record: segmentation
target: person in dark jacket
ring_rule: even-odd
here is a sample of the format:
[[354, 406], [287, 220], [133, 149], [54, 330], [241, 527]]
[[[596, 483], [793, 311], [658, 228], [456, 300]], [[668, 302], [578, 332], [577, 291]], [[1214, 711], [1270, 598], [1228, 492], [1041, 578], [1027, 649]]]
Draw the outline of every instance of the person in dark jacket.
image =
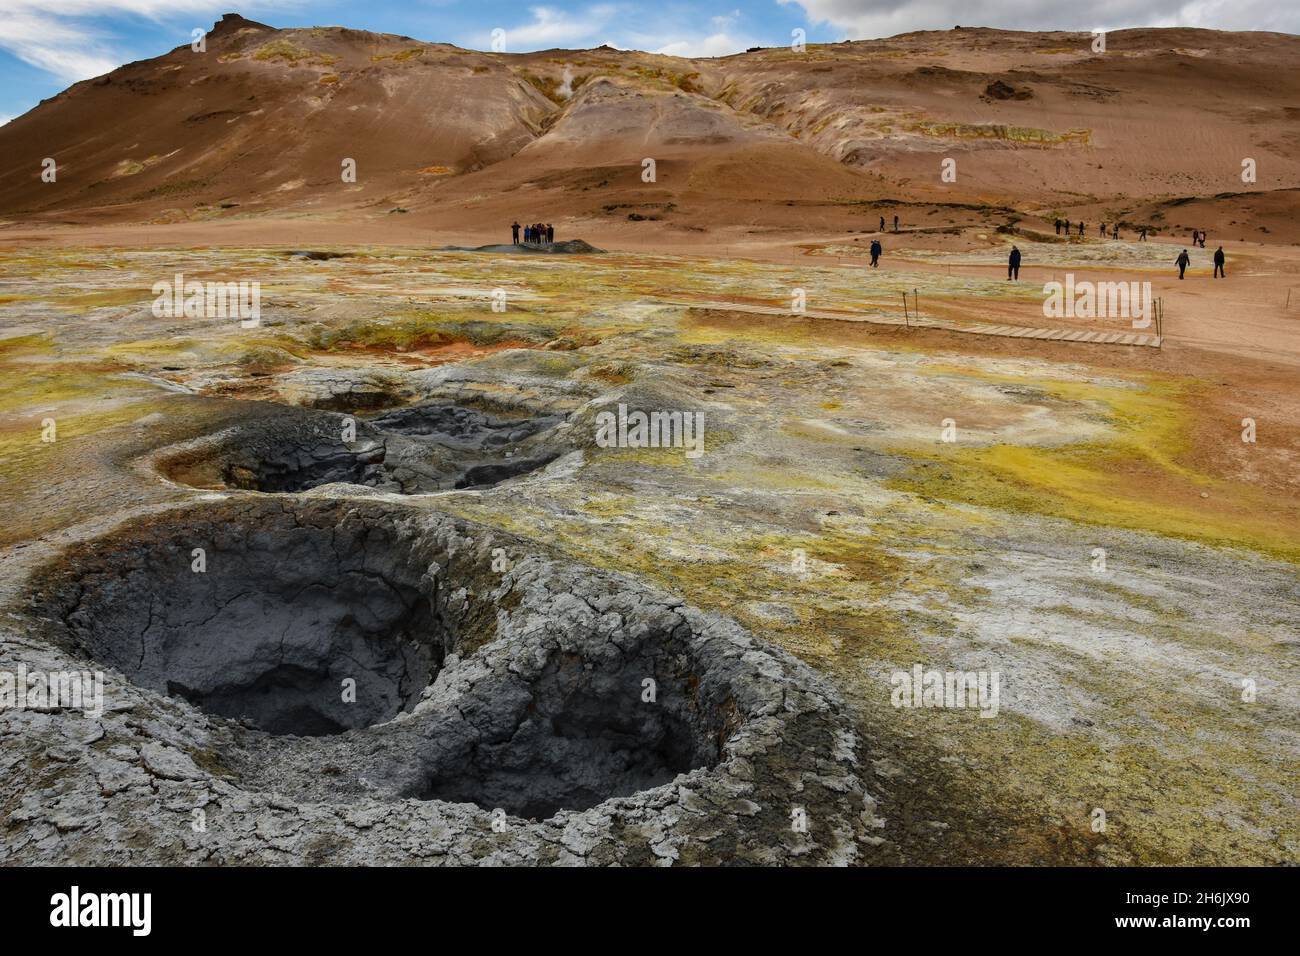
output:
[[883, 249], [879, 240], [873, 240], [870, 246], [870, 263], [871, 267], [878, 267], [878, 261]]
[[1176, 263], [1179, 269], [1179, 279], [1182, 280], [1186, 269], [1190, 264], [1190, 257], [1189, 257], [1186, 249], [1184, 249], [1176, 260]]
[[1140, 229], [1139, 241], [1143, 242], [1147, 241], [1147, 236], [1148, 230], [1146, 226], [1142, 226]]
[[1065, 234], [1067, 237], [1070, 235], [1070, 231], [1071, 223], [1067, 218], [1064, 222], [1064, 226]]
[[1099, 233], [1100, 237], [1105, 238], [1106, 234], [1106, 225], [1103, 221], [1099, 226]]
[[548, 223], [546, 227], [547, 237], [547, 243], [552, 244], [554, 240], [554, 228], [553, 224]]
[[1055, 221], [1055, 231], [1058, 236], [1061, 234], [1062, 224], [1062, 220], [1058, 218]]
[[1114, 224], [1112, 238], [1116, 240], [1120, 239], [1119, 223]]
[[1081, 220], [1078, 225], [1078, 234], [1081, 238], [1084, 235], [1085, 223]]
[[896, 234], [899, 230], [899, 218], [897, 214], [893, 218], [893, 230]]
[[516, 220], [512, 225], [512, 242], [515, 246], [519, 244], [520, 234], [520, 225]]
[[1013, 245], [1008, 262], [1008, 280], [1018, 280], [1019, 269], [1021, 262], [1021, 253], [1017, 246]]
[[886, 222], [884, 216], [880, 216], [879, 228], [878, 231], [883, 233], [886, 228]]
[[1221, 276], [1226, 278], [1225, 263], [1225, 255], [1221, 245], [1216, 250], [1213, 258], [1215, 270], [1213, 277], [1217, 278]]

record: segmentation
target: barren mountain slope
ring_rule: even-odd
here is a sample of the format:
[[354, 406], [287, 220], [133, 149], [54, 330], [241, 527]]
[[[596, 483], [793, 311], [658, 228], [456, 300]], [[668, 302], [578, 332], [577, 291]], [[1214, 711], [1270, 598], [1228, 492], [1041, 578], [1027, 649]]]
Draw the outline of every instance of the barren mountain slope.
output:
[[[0, 130], [0, 215], [27, 221], [171, 221], [328, 212], [379, 217], [399, 208], [430, 227], [505, 217], [629, 217], [691, 232], [730, 222], [766, 229], [793, 225], [840, 230], [871, 222], [875, 211], [861, 204], [891, 201], [931, 204], [911, 218], [937, 227], [972, 216], [961, 207], [1013, 207], [1032, 216], [1069, 212], [1092, 219], [1133, 219], [1177, 227], [1180, 201], [1193, 196], [1222, 196], [1196, 212], [1216, 233], [1253, 208], [1271, 223], [1251, 238], [1285, 238], [1300, 179], [1300, 37], [1193, 30], [1130, 30], [1108, 34], [1106, 53], [1093, 53], [1089, 35], [962, 29], [792, 50], [766, 49], [714, 60], [691, 60], [609, 49], [500, 55], [339, 28], [277, 30], [229, 14], [209, 33], [204, 54], [183, 47], [73, 87]], [[39, 179], [46, 156], [58, 161], [57, 183]], [[1242, 162], [1254, 160], [1258, 181], [1242, 182]], [[356, 160], [356, 182], [341, 176], [344, 159]], [[657, 162], [653, 183], [641, 176], [647, 157]], [[940, 176], [947, 159], [956, 160], [954, 182]]]

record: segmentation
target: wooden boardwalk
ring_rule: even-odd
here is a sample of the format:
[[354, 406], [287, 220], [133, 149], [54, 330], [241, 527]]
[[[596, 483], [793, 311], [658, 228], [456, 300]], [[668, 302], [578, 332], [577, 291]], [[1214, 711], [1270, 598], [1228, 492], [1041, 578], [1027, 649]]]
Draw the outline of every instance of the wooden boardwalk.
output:
[[905, 321], [902, 316], [880, 315], [865, 313], [833, 312], [809, 309], [802, 313], [793, 313], [790, 309], [773, 306], [716, 301], [654, 300], [663, 304], [690, 308], [783, 316], [802, 315], [814, 318], [892, 326], [937, 329], [965, 334], [1140, 347], [1162, 347], [1162, 338], [1154, 334], [1130, 331], [1073, 330], [986, 324], [966, 325], [922, 317], [910, 317]]

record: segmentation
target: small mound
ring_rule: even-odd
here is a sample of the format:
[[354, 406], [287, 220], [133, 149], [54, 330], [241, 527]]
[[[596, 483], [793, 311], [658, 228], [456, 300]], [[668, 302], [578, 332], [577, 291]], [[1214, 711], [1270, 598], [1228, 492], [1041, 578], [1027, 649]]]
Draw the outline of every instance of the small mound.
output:
[[527, 244], [510, 244], [506, 243], [492, 244], [476, 247], [465, 247], [452, 245], [441, 247], [440, 251], [541, 254], [598, 254], [606, 251], [591, 245], [583, 240], [575, 239], [541, 245]]

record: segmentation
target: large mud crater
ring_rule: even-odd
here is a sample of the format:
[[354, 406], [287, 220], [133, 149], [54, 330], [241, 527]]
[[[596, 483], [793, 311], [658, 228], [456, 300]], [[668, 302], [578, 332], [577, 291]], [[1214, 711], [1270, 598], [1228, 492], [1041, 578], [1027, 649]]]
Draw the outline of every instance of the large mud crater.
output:
[[278, 509], [255, 524], [216, 521], [216, 509], [144, 524], [108, 540], [74, 575], [75, 603], [62, 614], [71, 641], [82, 651], [145, 688], [188, 700], [210, 714], [241, 719], [271, 734], [324, 735], [383, 722], [411, 706], [437, 673], [450, 638], [436, 614], [422, 561], [396, 523], [376, 521], [329, 527], [294, 522], [290, 513]]
[[[269, 735], [318, 737], [371, 727], [407, 712], [408, 722], [363, 745], [351, 741], [327, 751], [346, 761], [367, 753], [367, 781], [392, 797], [472, 803], [536, 819], [658, 786], [682, 773], [716, 764], [734, 714], [724, 694], [702, 695], [689, 647], [673, 630], [657, 626], [611, 650], [581, 622], [567, 621], [573, 639], [566, 648], [535, 633], [507, 648], [496, 644], [499, 612], [519, 603], [485, 554], [444, 518], [425, 519], [371, 503], [273, 501], [197, 507], [128, 525], [64, 565], [38, 603], [63, 626], [60, 641], [148, 690], [184, 699], [212, 716], [234, 718]], [[295, 788], [323, 797], [308, 779], [325, 750], [254, 738], [245, 770], [254, 778], [285, 765]], [[449, 653], [473, 679], [436, 705], [426, 700]]]
[[[133, 861], [457, 862], [839, 862], [853, 857], [864, 806], [851, 726], [823, 678], [726, 619], [699, 611], [632, 579], [559, 557], [540, 545], [411, 504], [371, 499], [240, 496], [134, 518], [104, 536], [78, 543], [31, 574], [25, 618], [48, 646], [46, 668], [104, 667], [107, 706], [99, 737], [74, 713], [45, 714], [29, 733], [58, 737], [65, 783], [104, 802], [89, 857]], [[192, 845], [174, 840], [176, 807], [207, 806], [210, 825]], [[795, 809], [817, 823], [807, 834], [790, 829]]]

